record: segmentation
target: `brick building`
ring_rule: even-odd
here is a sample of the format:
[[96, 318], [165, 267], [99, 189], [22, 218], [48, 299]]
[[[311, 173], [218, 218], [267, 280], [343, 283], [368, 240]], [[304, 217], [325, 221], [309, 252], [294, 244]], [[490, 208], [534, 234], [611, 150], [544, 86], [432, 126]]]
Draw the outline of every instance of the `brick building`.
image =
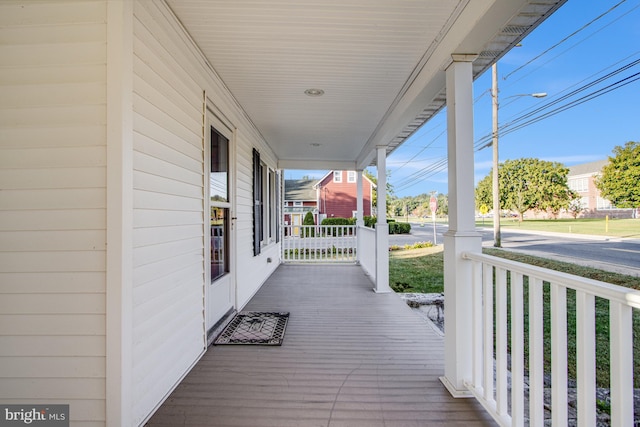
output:
[[595, 181], [601, 172], [603, 167], [608, 163], [608, 160], [600, 160], [598, 161], [576, 165], [569, 167], [569, 173], [567, 177], [567, 181], [569, 188], [579, 193], [581, 205], [583, 209], [580, 217], [601, 217], [608, 216], [612, 218], [629, 218], [633, 217], [633, 209], [623, 209], [617, 208], [607, 199], [601, 197], [600, 192], [595, 185]]

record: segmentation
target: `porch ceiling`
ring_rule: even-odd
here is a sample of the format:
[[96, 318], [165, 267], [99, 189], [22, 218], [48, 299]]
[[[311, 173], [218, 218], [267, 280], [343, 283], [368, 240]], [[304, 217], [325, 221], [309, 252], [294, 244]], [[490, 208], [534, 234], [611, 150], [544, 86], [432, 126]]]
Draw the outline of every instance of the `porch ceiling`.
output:
[[[168, 4], [276, 154], [281, 168], [298, 169], [352, 168], [368, 166], [374, 160], [373, 149], [384, 144], [390, 152], [444, 106], [445, 68], [451, 62], [451, 53], [479, 55], [473, 64], [476, 77], [566, 0], [407, 0], [391, 2], [387, 0], [290, 0], [265, 1], [245, 0], [167, 0]], [[306, 89], [323, 89], [324, 96], [307, 96]]]

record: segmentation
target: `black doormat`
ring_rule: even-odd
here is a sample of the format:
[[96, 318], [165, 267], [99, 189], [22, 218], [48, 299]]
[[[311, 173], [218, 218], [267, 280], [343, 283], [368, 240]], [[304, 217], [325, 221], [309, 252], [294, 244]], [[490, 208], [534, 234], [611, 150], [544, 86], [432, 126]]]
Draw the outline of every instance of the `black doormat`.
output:
[[215, 345], [230, 344], [240, 344], [269, 345], [278, 346], [282, 344], [287, 323], [289, 316], [288, 312], [281, 313], [269, 312], [240, 312], [236, 316], [225, 328], [214, 342]]

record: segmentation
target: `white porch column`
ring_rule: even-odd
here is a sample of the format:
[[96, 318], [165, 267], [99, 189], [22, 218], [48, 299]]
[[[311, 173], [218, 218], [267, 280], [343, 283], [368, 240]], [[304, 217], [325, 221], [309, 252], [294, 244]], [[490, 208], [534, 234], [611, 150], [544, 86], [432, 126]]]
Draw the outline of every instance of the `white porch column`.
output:
[[389, 285], [389, 278], [388, 227], [386, 219], [386, 146], [381, 146], [377, 148], [377, 212], [376, 235], [376, 282], [374, 290], [377, 293], [387, 293], [392, 291]]
[[106, 427], [133, 427], [133, 341], [133, 214], [133, 191], [134, 187], [133, 166], [133, 45], [134, 23], [133, 2], [108, 1], [106, 5], [107, 17], [107, 59], [106, 76], [107, 92], [106, 155], [107, 159], [106, 182], [106, 335], [105, 361], [106, 377], [105, 389], [106, 394], [105, 405]]
[[356, 226], [360, 226], [364, 225], [363, 215], [364, 217], [363, 208], [363, 170], [357, 170], [357, 179], [356, 183], [357, 191], [357, 209]]
[[357, 200], [356, 227], [356, 263], [360, 265], [360, 256], [362, 252], [360, 234], [357, 229], [364, 226], [363, 213], [363, 170], [357, 170], [356, 186], [357, 190]]
[[472, 351], [472, 275], [471, 262], [461, 259], [461, 252], [481, 252], [481, 236], [475, 229], [474, 204], [474, 171], [472, 62], [477, 55], [452, 55], [453, 61], [446, 71], [448, 152], [449, 229], [444, 236], [444, 279], [446, 318], [445, 347], [445, 375], [440, 379], [454, 397], [464, 397], [471, 396], [463, 383], [471, 380], [473, 356]]

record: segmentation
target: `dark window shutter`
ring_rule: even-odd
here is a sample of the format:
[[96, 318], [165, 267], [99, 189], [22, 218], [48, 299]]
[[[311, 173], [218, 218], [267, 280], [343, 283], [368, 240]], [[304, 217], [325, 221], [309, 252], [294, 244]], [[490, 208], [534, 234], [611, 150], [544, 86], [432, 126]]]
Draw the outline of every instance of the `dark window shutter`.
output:
[[279, 226], [281, 217], [280, 208], [281, 204], [280, 195], [280, 186], [281, 182], [279, 173], [274, 173], [276, 182], [275, 185], [275, 225], [276, 243], [278, 243], [280, 239], [280, 230]]
[[253, 248], [254, 256], [259, 254], [261, 249], [262, 219], [261, 199], [262, 187], [261, 162], [259, 152], [255, 149], [253, 149], [253, 227]]

